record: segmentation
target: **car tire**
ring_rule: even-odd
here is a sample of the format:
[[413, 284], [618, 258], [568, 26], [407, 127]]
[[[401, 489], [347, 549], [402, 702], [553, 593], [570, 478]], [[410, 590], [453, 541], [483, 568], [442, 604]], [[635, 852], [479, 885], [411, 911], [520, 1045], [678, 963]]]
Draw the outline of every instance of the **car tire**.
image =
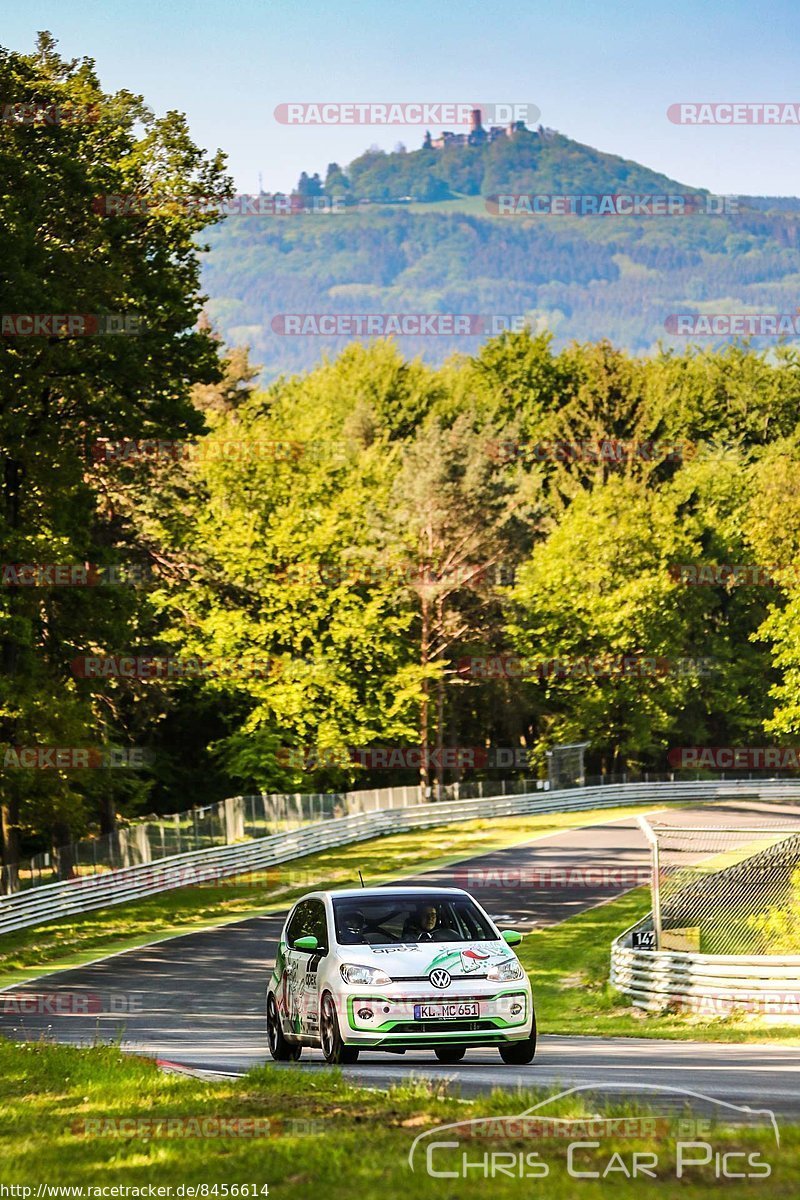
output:
[[500, 1046], [500, 1054], [503, 1062], [509, 1065], [527, 1065], [534, 1059], [537, 1039], [536, 1021], [534, 1017], [529, 1038], [519, 1041], [509, 1042]]
[[439, 1062], [446, 1064], [453, 1064], [460, 1061], [464, 1058], [466, 1051], [466, 1046], [450, 1045], [434, 1046], [434, 1052]]
[[284, 1062], [300, 1060], [303, 1046], [288, 1041], [283, 1032], [274, 996], [270, 993], [267, 999], [267, 1035], [269, 1051], [273, 1060]]
[[322, 1051], [327, 1062], [332, 1065], [352, 1064], [358, 1060], [359, 1052], [357, 1048], [345, 1045], [341, 1037], [335, 1003], [330, 992], [325, 992], [322, 998], [320, 1018], [320, 1035]]

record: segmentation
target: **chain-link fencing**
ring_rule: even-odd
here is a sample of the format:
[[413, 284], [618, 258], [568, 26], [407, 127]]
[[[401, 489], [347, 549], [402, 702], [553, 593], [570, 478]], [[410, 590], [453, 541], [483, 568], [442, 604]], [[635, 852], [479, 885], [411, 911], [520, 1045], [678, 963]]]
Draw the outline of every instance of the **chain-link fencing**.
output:
[[[638, 821], [650, 843], [652, 857], [653, 941], [655, 949], [714, 954], [800, 954], [800, 820], [766, 811], [720, 823], [716, 813], [714, 824], [658, 824], [640, 816]], [[646, 931], [641, 931], [642, 946], [646, 941]]]

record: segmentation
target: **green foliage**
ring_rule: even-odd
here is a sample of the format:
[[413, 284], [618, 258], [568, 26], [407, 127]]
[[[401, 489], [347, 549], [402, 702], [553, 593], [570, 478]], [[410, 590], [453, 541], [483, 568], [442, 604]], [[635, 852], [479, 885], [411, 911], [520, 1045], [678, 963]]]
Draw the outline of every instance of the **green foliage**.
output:
[[[127, 92], [103, 94], [90, 60], [64, 62], [45, 33], [32, 56], [0, 51], [0, 89], [5, 103], [45, 105], [81, 112], [94, 108], [97, 120], [76, 119], [54, 124], [5, 121], [0, 126], [0, 171], [5, 181], [0, 200], [5, 262], [0, 305], [3, 314], [125, 314], [144, 323], [140, 335], [1, 337], [0, 378], [4, 400], [0, 417], [0, 542], [5, 563], [93, 564], [103, 569], [141, 563], [147, 556], [134, 527], [120, 518], [93, 479], [89, 448], [97, 437], [185, 436], [203, 429], [203, 419], [189, 400], [192, 383], [213, 381], [220, 374], [215, 342], [206, 331], [193, 331], [200, 307], [196, 236], [209, 219], [191, 211], [155, 211], [145, 219], [107, 220], [92, 207], [95, 196], [136, 192], [206, 194], [227, 188], [220, 155], [209, 160], [195, 147], [178, 112], [156, 119], [140, 98]], [[4, 586], [0, 594], [0, 744], [98, 745], [137, 743], [143, 727], [135, 697], [121, 692], [102, 698], [78, 680], [70, 667], [71, 659], [100, 645], [124, 652], [147, 626], [146, 606], [135, 587], [72, 588]], [[27, 828], [51, 834], [57, 844], [86, 821], [85, 796], [110, 821], [117, 805], [144, 803], [148, 785], [123, 771], [85, 771], [82, 778], [56, 770], [38, 772], [3, 770], [0, 780], [0, 809], [6, 871], [13, 860], [18, 832]]]
[[[785, 587], [688, 587], [674, 576], [676, 563], [747, 563], [762, 552], [766, 531], [776, 539], [759, 473], [790, 490], [791, 471], [775, 472], [773, 460], [788, 424], [796, 371], [791, 353], [774, 362], [739, 349], [637, 362], [604, 342], [554, 353], [547, 337], [504, 334], [471, 360], [454, 360], [438, 372], [405, 362], [387, 343], [354, 347], [305, 377], [282, 380], [219, 417], [205, 441], [195, 516], [178, 535], [210, 560], [208, 580], [165, 597], [165, 613], [188, 615], [187, 629], [173, 626], [177, 644], [202, 655], [264, 656], [276, 664], [265, 679], [213, 683], [232, 724], [215, 748], [226, 769], [245, 786], [311, 789], [357, 783], [414, 782], [414, 771], [383, 776], [348, 762], [348, 746], [524, 744], [536, 763], [554, 741], [590, 740], [592, 770], [663, 769], [670, 745], [748, 743], [774, 715], [768, 684], [780, 685], [765, 619], [792, 618]], [[547, 662], [625, 660], [644, 667], [590, 678], [536, 669]], [[591, 457], [536, 456], [535, 447], [563, 444], [651, 447], [652, 452]], [[457, 665], [470, 656], [485, 660], [513, 650], [527, 664], [517, 676], [463, 673]], [[689, 440], [707, 434], [699, 401], [713, 389], [726, 416], [718, 418], [730, 445]], [[236, 437], [248, 449], [231, 459], [209, 452]], [[297, 448], [279, 461], [257, 450], [270, 443]], [[758, 393], [738, 409], [734, 399], [754, 382]], [[288, 769], [285, 747], [305, 748]]]
[[791, 891], [784, 904], [770, 906], [765, 912], [751, 916], [747, 920], [747, 926], [759, 936], [761, 942], [758, 953], [777, 955], [792, 955], [800, 953], [800, 869], [792, 873], [791, 884]]
[[353, 197], [374, 200], [388, 200], [410, 195], [421, 201], [445, 199], [456, 194], [489, 196], [496, 193], [557, 192], [593, 193], [626, 191], [671, 193], [697, 190], [683, 188], [665, 176], [631, 161], [595, 150], [552, 131], [547, 133], [524, 130], [481, 146], [454, 145], [437, 150], [422, 149], [408, 153], [367, 152], [353, 161], [346, 171]]

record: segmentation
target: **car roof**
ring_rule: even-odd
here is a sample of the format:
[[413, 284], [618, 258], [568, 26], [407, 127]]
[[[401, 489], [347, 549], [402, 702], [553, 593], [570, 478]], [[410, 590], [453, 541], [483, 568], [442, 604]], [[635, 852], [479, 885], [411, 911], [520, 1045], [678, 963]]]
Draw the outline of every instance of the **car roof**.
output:
[[330, 897], [331, 899], [346, 898], [385, 898], [397, 895], [408, 897], [416, 895], [440, 895], [444, 897], [456, 895], [465, 896], [469, 894], [460, 888], [429, 887], [422, 885], [411, 887], [396, 887], [392, 886], [371, 888], [357, 888], [329, 890], [310, 893], [301, 899]]

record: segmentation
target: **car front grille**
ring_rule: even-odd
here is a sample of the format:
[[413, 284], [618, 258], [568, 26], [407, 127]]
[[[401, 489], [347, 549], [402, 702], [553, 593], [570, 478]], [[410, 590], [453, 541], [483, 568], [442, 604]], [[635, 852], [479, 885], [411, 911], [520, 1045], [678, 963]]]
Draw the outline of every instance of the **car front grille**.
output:
[[[451, 975], [451, 985], [457, 983], [463, 982], [468, 983], [475, 980], [487, 980], [488, 974], [472, 973], [468, 975], [463, 976], [457, 975]], [[403, 976], [391, 975], [393, 982], [421, 982], [430, 983], [430, 975], [408, 976]]]
[[498, 1029], [494, 1023], [486, 1020], [460, 1021], [441, 1019], [439, 1020], [417, 1021], [392, 1025], [391, 1034], [405, 1033], [412, 1034], [451, 1032], [474, 1032]]

